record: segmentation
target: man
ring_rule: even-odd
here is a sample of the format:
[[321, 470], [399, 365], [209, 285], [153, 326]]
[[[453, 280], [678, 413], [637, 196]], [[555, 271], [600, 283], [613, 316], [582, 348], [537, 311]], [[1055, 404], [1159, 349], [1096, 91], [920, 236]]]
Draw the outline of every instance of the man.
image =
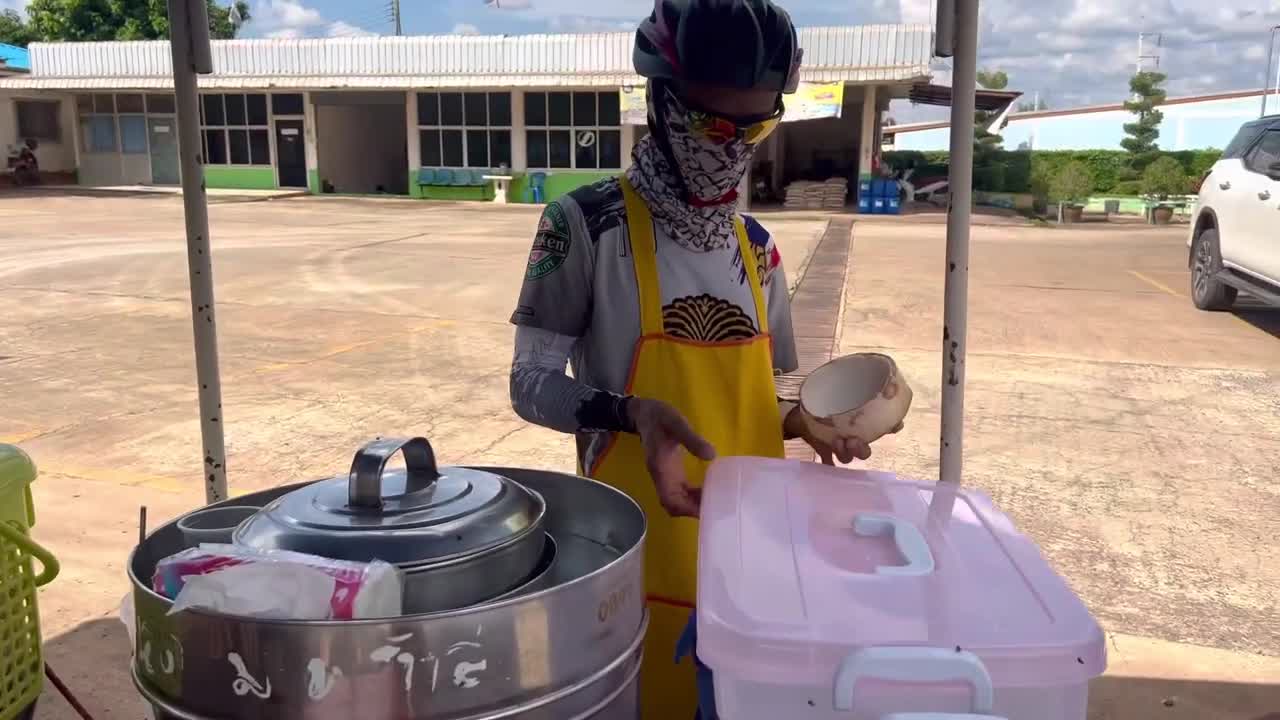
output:
[[[635, 145], [632, 165], [622, 176], [581, 188], [548, 205], [540, 221], [513, 322], [517, 327], [511, 382], [512, 406], [527, 421], [576, 435], [580, 471], [628, 492], [647, 513], [646, 588], [651, 619], [641, 679], [645, 718], [689, 718], [698, 702], [692, 663], [673, 664], [672, 652], [688, 626], [696, 589], [697, 516], [703, 472], [717, 454], [783, 457], [783, 437], [804, 437], [828, 463], [869, 457], [870, 449], [856, 441], [833, 448], [808, 435], [795, 404], [777, 399], [773, 375], [797, 369], [787, 282], [773, 238], [754, 219], [736, 214], [737, 189], [756, 148], [782, 120], [782, 95], [796, 90], [801, 53], [790, 17], [770, 0], [656, 0], [654, 11], [638, 28], [633, 60], [638, 73], [647, 78], [649, 134]], [[713, 719], [713, 708], [704, 703], [703, 720]]]

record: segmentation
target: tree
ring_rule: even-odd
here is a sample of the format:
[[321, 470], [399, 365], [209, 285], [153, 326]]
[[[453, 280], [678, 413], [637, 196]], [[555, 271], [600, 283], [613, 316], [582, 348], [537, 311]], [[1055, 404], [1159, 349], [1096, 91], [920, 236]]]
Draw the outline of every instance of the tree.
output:
[[1087, 201], [1092, 192], [1093, 184], [1093, 179], [1088, 166], [1079, 161], [1071, 161], [1062, 167], [1049, 183], [1049, 195], [1051, 199], [1068, 204], [1079, 205]]
[[1016, 107], [1016, 112], [1034, 112], [1043, 111], [1049, 109], [1047, 102], [1040, 97], [1036, 97], [1033, 101], [1019, 103]]
[[[1005, 168], [998, 159], [1003, 140], [1001, 136], [986, 129], [997, 117], [996, 113], [979, 110], [974, 113], [975, 128], [974, 169], [974, 188], [982, 190], [997, 191], [1003, 189], [1004, 184]], [[978, 70], [977, 75], [977, 82], [981, 87], [991, 90], [1002, 90], [1008, 86], [1008, 75], [1002, 71]]]
[[1135, 122], [1125, 124], [1123, 128], [1128, 137], [1121, 140], [1121, 145], [1130, 155], [1130, 168], [1134, 178], [1154, 159], [1159, 150], [1157, 142], [1163, 113], [1155, 108], [1166, 100], [1166, 93], [1162, 86], [1167, 77], [1163, 73], [1140, 71], [1131, 78], [1129, 87], [1134, 96], [1123, 104], [1125, 109], [1137, 116]]
[[1008, 78], [1006, 73], [1002, 71], [979, 70], [976, 75], [977, 84], [985, 89], [994, 90], [1004, 90], [1008, 84]]
[[[139, 40], [164, 39], [169, 36], [166, 0], [34, 0], [28, 7], [29, 24], [33, 39], [43, 41], [66, 41]], [[249, 18], [249, 8], [244, 0], [235, 0], [234, 5], [240, 16], [240, 23], [232, 23], [229, 9], [214, 0], [207, 0], [211, 36], [216, 39], [228, 39], [234, 37], [240, 25]]]
[[24, 48], [35, 39], [30, 28], [19, 13], [11, 9], [0, 10], [0, 42]]
[[1180, 163], [1171, 156], [1162, 156], [1147, 166], [1142, 177], [1141, 187], [1144, 194], [1151, 195], [1163, 200], [1171, 196], [1186, 194], [1190, 185], [1188, 177]]
[[[996, 117], [995, 113], [984, 111], [976, 111], [975, 116], [975, 139], [978, 151], [999, 149], [1003, 139], [997, 134], [989, 132], [986, 128]], [[1004, 90], [1008, 84], [1008, 78], [1005, 72], [999, 71], [979, 70], [976, 77], [978, 85], [985, 89], [992, 90]]]

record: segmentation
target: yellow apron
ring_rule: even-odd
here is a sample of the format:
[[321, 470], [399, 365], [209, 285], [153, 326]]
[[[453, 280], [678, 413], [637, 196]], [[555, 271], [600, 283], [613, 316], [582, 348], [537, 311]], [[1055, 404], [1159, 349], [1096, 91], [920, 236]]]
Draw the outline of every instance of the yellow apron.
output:
[[[665, 335], [653, 224], [649, 210], [624, 175], [622, 185], [639, 300], [641, 334], [634, 353], [626, 392], [630, 395], [664, 401], [678, 409], [721, 456], [745, 455], [784, 457], [784, 446], [773, 372], [772, 343], [768, 328], [766, 305], [756, 261], [741, 219], [734, 222], [761, 334], [746, 340], [723, 342], [694, 342]], [[643, 507], [648, 521], [645, 561], [647, 603], [651, 616], [641, 675], [642, 716], [647, 720], [686, 720], [694, 717], [697, 701], [693, 661], [674, 662], [674, 652], [696, 598], [698, 522], [692, 518], [672, 518], [660, 505], [638, 436], [620, 432], [591, 468], [590, 476], [623, 490]], [[700, 487], [708, 464], [685, 453], [685, 471], [692, 486]]]

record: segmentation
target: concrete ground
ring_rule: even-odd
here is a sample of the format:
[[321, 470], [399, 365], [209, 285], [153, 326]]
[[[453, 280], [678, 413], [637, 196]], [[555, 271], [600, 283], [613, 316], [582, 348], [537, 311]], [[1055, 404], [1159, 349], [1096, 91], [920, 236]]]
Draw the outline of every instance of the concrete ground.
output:
[[[1110, 673], [1094, 685], [1091, 717], [1255, 720], [1280, 711], [1280, 566], [1273, 549], [1280, 524], [1280, 311], [1260, 308], [1218, 314], [1196, 311], [1187, 296], [1185, 229], [1091, 226], [1067, 229], [981, 225], [972, 230], [964, 482], [987, 492], [1035, 539], [1111, 633]], [[871, 465], [922, 478], [937, 478], [945, 235], [940, 224], [857, 223], [841, 335], [842, 352], [878, 350], [894, 356], [917, 392], [905, 432], [877, 443]]]
[[[1272, 481], [1280, 468], [1280, 314], [1270, 310], [1208, 316], [1189, 307], [1180, 233], [1142, 228], [1031, 229], [1004, 223], [974, 229], [966, 482], [987, 490], [1033, 536], [1111, 631], [1111, 673], [1094, 684], [1091, 718], [1258, 718], [1280, 709], [1280, 634], [1274, 597], [1280, 571], [1265, 544], [1277, 536], [1280, 499]], [[374, 435], [418, 433], [430, 436], [442, 461], [570, 468], [573, 454], [566, 439], [520, 422], [506, 404], [511, 311], [537, 213], [529, 208], [330, 198], [290, 198], [256, 202], [224, 197], [211, 205], [229, 471], [233, 493], [342, 472], [355, 448]], [[201, 503], [203, 494], [180, 200], [165, 194], [0, 195], [0, 442], [18, 442], [39, 462], [37, 537], [63, 559], [63, 573], [40, 597], [50, 663], [97, 718], [138, 718], [140, 709], [127, 679], [128, 647], [114, 610], [127, 588], [122, 564], [137, 534], [138, 507], [146, 504], [153, 525]], [[881, 348], [897, 357], [918, 393], [907, 431], [878, 443], [872, 465], [922, 477], [936, 477], [943, 228], [925, 221], [856, 224], [841, 342], [844, 351]], [[767, 217], [790, 269], [800, 270], [825, 224], [820, 215], [781, 214]], [[72, 718], [70, 706], [47, 691], [39, 718]]]
[[[571, 469], [574, 463], [569, 438], [527, 425], [511, 412], [507, 393], [514, 305], [539, 213], [534, 208], [367, 199], [295, 198], [253, 202], [214, 196], [210, 206], [230, 483], [233, 494], [345, 472], [355, 448], [378, 435], [422, 434], [430, 438], [442, 463], [468, 462]], [[0, 442], [19, 443], [38, 463], [36, 536], [63, 560], [62, 575], [40, 595], [50, 663], [98, 718], [137, 718], [138, 705], [127, 677], [127, 642], [114, 613], [127, 588], [123, 563], [137, 535], [138, 506], [146, 505], [153, 526], [204, 503], [181, 200], [165, 193], [54, 193], [0, 196], [0, 436]], [[800, 216], [772, 223], [788, 262], [801, 268], [826, 224], [824, 218]], [[47, 691], [40, 718], [71, 718], [69, 705]]]

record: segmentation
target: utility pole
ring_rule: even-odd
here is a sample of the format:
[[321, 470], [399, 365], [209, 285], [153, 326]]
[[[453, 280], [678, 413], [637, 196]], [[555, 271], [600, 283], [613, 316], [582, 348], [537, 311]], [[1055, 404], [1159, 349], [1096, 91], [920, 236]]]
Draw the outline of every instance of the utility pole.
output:
[[[1280, 30], [1280, 24], [1270, 28], [1269, 49], [1267, 57], [1267, 64], [1263, 74], [1263, 89], [1261, 101], [1261, 116], [1265, 116], [1267, 112], [1268, 90], [1266, 86], [1270, 75], [1270, 71], [1275, 51], [1275, 47], [1277, 35]], [[1280, 67], [1278, 67], [1275, 91], [1277, 95], [1280, 95]]]
[[[1139, 32], [1138, 37], [1138, 49], [1136, 61], [1136, 73], [1143, 73], [1144, 65], [1144, 61], [1149, 60], [1153, 61], [1154, 67], [1158, 69], [1160, 62], [1159, 48], [1162, 46], [1162, 33], [1153, 33]], [[1148, 38], [1153, 38], [1157, 49], [1155, 52], [1145, 52], [1145, 40]]]
[[403, 34], [402, 30], [401, 11], [401, 0], [390, 0], [394, 25], [394, 34], [399, 37]]

